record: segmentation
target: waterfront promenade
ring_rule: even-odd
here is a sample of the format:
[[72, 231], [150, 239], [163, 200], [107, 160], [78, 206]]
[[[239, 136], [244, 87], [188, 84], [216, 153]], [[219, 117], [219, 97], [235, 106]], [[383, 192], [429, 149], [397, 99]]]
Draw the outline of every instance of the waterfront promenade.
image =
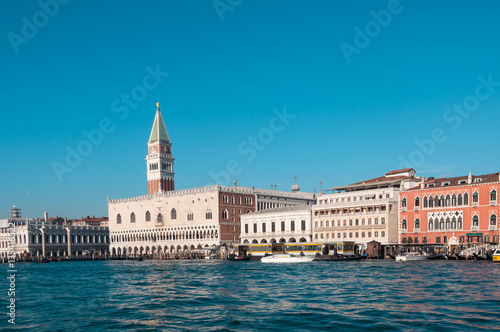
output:
[[500, 313], [500, 265], [489, 262], [467, 261], [454, 262], [438, 261], [398, 263], [390, 260], [371, 260], [347, 263], [278, 265], [271, 268], [260, 262], [240, 262], [192, 260], [176, 261], [150, 261], [55, 262], [48, 264], [18, 264], [18, 307], [16, 325], [8, 327], [14, 331], [239, 331], [269, 331], [279, 329], [290, 331], [435, 331], [439, 330], [488, 331], [500, 329], [499, 317]]

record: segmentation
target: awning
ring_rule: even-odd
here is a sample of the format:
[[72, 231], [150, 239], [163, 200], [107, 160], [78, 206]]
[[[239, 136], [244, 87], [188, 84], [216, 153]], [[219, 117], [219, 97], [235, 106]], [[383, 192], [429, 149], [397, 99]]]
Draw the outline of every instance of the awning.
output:
[[482, 233], [467, 233], [466, 236], [482, 236]]

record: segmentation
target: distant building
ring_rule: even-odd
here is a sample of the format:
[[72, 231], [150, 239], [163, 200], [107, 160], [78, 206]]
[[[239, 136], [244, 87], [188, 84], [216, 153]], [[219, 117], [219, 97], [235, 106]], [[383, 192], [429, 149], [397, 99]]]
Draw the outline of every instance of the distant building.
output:
[[398, 243], [398, 195], [400, 191], [413, 187], [418, 183], [419, 179], [413, 169], [405, 169], [388, 172], [384, 176], [356, 183], [346, 186], [331, 188], [334, 193], [319, 195], [317, 205], [313, 205], [313, 241], [327, 242], [346, 241], [354, 241], [361, 246], [366, 248], [366, 244], [374, 240], [379, 242], [383, 245]]
[[108, 210], [111, 241], [111, 254], [119, 256], [132, 256], [147, 255], [162, 257], [223, 245], [232, 245], [240, 242], [241, 226], [241, 216], [247, 213], [269, 208], [312, 204], [315, 200], [314, 194], [296, 192], [287, 192], [238, 186], [236, 183], [231, 187], [217, 185], [179, 190], [175, 190], [174, 179], [174, 159], [172, 155], [172, 145], [158, 105], [148, 144], [148, 154], [146, 158], [148, 189], [148, 195], [130, 198], [108, 200]]
[[437, 179], [429, 178], [410, 189], [399, 194], [399, 244], [440, 244], [449, 246], [452, 250], [458, 246], [463, 248], [471, 245], [492, 244], [497, 245], [499, 241], [499, 230], [498, 226], [499, 208], [500, 172], [478, 176], [464, 176], [452, 178], [443, 178]]
[[71, 220], [70, 221], [71, 225], [76, 226], [95, 226], [108, 227], [109, 225], [109, 221], [108, 217], [93, 217], [88, 216], [86, 217], [82, 217], [81, 219]]
[[241, 217], [242, 232], [241, 233], [241, 243], [246, 244], [269, 243], [283, 243], [308, 242], [312, 241], [311, 213], [312, 205], [302, 206], [292, 206], [269, 209], [247, 214]]
[[109, 254], [109, 230], [107, 227], [93, 226], [72, 226], [68, 224], [65, 225], [57, 223], [64, 218], [49, 218], [45, 216], [48, 220], [53, 219], [55, 223], [25, 218], [20, 218], [21, 214], [20, 209], [16, 208], [17, 212], [14, 214], [11, 213], [11, 218], [0, 220], [0, 257], [7, 258], [12, 251], [17, 258], [29, 259], [39, 257], [80, 257], [88, 253], [95, 253], [97, 256]]

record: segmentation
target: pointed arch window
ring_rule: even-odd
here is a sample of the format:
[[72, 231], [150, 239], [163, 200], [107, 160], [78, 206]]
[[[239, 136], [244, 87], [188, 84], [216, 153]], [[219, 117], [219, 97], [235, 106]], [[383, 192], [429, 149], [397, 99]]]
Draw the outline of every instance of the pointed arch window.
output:
[[404, 208], [404, 210], [407, 206], [407, 202], [406, 198], [403, 198], [402, 203], [402, 208]]
[[426, 195], [423, 199], [423, 207], [426, 208], [429, 206], [428, 203], [428, 199]]
[[159, 223], [162, 223], [163, 221], [163, 217], [161, 213], [160, 212], [157, 216], [157, 221], [155, 222]]
[[478, 203], [478, 198], [479, 196], [477, 192], [474, 192], [472, 196], [472, 202], [474, 203]]
[[428, 225], [428, 229], [431, 230], [433, 230], [434, 222], [433, 224], [433, 220], [432, 217], [429, 221]]
[[116, 221], [117, 219], [117, 224], [121, 224], [122, 223], [122, 219], [120, 213], [119, 215], [118, 213], [117, 217]]
[[206, 214], [206, 219], [212, 219], [212, 211], [211, 209], [207, 209]]
[[405, 219], [403, 219], [401, 228], [405, 230], [407, 229], [407, 220]]
[[462, 229], [463, 223], [462, 217], [458, 217], [457, 225], [457, 229]]
[[132, 212], [130, 216], [130, 221], [131, 223], [135, 223], [136, 221], [136, 217], [134, 212]]
[[194, 219], [193, 212], [190, 210], [189, 210], [187, 215], [187, 219], [188, 221], [192, 221]]
[[223, 220], [227, 220], [228, 218], [228, 213], [227, 209], [223, 209], [222, 212], [222, 218]]
[[429, 199], [429, 206], [430, 208], [434, 207], [434, 200], [432, 196], [430, 196]]
[[177, 218], [177, 213], [175, 208], [174, 207], [171, 211], [171, 219], [174, 220]]
[[494, 203], [494, 201], [495, 203], [497, 199], [497, 195], [496, 190], [492, 190], [490, 193], [490, 202]]
[[472, 219], [472, 226], [479, 226], [479, 218], [476, 214]]
[[[420, 220], [417, 218], [414, 223], [415, 223], [415, 224], [414, 228], [419, 229], [420, 229]], [[417, 243], [416, 241], [415, 243]]]
[[441, 238], [442, 237], [438, 236], [436, 238], [436, 243], [439, 244], [441, 243]]
[[145, 220], [148, 221], [146, 222], [151, 221], [151, 214], [148, 210], [145, 215]]
[[462, 195], [460, 192], [458, 195], [458, 200], [457, 205], [461, 206], [462, 204], [463, 206], [463, 200]]
[[463, 205], [469, 205], [469, 197], [468, 193], [464, 193], [463, 198]]
[[420, 198], [417, 196], [415, 199], [415, 207], [420, 207]]
[[451, 198], [449, 194], [446, 196], [445, 202], [445, 206], [451, 206]]
[[490, 225], [492, 226], [496, 226], [496, 220], [497, 218], [495, 214], [494, 214], [490, 216]]

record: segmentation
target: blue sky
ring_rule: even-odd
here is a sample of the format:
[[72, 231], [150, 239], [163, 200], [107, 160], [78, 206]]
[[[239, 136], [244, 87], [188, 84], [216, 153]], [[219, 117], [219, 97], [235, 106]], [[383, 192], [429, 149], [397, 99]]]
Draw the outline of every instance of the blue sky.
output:
[[[45, 0], [48, 15], [37, 1], [4, 1], [0, 17], [2, 87], [0, 133], [0, 217], [7, 217], [12, 204], [22, 208], [24, 216], [60, 215], [71, 218], [89, 215], [107, 215], [106, 199], [141, 195], [147, 192], [145, 155], [157, 101], [160, 105], [173, 146], [177, 189], [202, 186], [220, 181], [264, 188], [275, 182], [280, 190], [290, 190], [295, 172], [302, 191], [319, 191], [321, 178], [325, 189], [379, 176], [410, 163], [421, 176], [453, 176], [499, 172], [498, 127], [500, 96], [500, 31], [499, 2], [438, 1], [272, 1], [73, 1], [56, 6]], [[103, 123], [108, 130], [90, 144], [83, 131], [94, 133]], [[79, 149], [86, 154], [69, 166], [66, 160], [69, 150]], [[134, 93], [137, 102], [127, 105], [121, 97]], [[289, 115], [284, 124], [275, 115], [284, 111]], [[453, 108], [466, 102], [466, 109], [459, 113]], [[230, 182], [222, 174], [230, 167]], [[53, 165], [63, 166], [58, 177]], [[343, 49], [352, 52], [346, 58]], [[155, 81], [150, 72], [157, 72]]]

